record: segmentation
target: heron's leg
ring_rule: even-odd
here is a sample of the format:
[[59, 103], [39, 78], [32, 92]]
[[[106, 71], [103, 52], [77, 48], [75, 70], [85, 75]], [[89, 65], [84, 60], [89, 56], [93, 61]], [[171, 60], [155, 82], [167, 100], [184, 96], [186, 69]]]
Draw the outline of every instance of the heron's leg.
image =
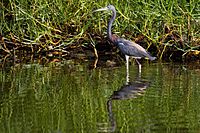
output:
[[126, 82], [128, 85], [129, 81], [129, 56], [127, 55], [125, 55], [126, 61]]
[[141, 74], [141, 66], [140, 62], [136, 59], [137, 64], [138, 62], [139, 70], [139, 74]]

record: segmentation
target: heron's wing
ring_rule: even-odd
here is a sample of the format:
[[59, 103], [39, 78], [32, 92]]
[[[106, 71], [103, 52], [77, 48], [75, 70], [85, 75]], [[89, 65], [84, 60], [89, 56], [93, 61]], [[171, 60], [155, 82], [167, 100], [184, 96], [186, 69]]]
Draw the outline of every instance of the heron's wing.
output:
[[134, 42], [127, 40], [126, 40], [122, 38], [118, 39], [118, 44], [119, 48], [122, 52], [123, 53], [127, 55], [138, 57], [148, 57], [150, 56], [144, 48], [138, 44]]

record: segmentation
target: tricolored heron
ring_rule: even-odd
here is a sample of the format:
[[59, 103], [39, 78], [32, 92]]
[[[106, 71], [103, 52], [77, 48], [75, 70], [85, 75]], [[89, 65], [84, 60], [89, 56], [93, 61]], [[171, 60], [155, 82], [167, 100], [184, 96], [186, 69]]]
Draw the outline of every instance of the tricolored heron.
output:
[[121, 38], [116, 37], [118, 36], [112, 35], [111, 30], [112, 24], [116, 17], [116, 11], [114, 6], [112, 5], [108, 5], [107, 7], [95, 10], [94, 12], [108, 10], [112, 11], [112, 16], [108, 24], [107, 33], [108, 37], [112, 43], [113, 43], [118, 46], [118, 47], [120, 50], [125, 56], [126, 60], [126, 64], [127, 74], [129, 73], [129, 56], [131, 56], [136, 59], [137, 64], [138, 62], [139, 68], [139, 73], [141, 73], [141, 65], [137, 59], [145, 58], [146, 57], [150, 59], [151, 61], [156, 59], [156, 57], [152, 57], [145, 49], [138, 44], [134, 42]]

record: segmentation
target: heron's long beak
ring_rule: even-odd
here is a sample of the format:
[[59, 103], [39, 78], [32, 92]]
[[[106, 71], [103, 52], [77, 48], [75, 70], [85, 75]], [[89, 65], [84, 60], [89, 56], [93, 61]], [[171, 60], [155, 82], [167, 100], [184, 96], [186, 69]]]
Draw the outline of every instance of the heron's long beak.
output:
[[102, 8], [92, 11], [95, 12], [108, 10], [108, 8], [106, 7]]

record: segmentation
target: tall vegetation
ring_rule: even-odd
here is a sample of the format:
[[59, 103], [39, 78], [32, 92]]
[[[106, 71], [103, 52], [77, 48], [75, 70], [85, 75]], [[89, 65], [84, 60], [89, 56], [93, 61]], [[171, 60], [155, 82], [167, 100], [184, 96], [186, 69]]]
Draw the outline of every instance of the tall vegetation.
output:
[[97, 41], [95, 36], [100, 36], [105, 39], [102, 35], [104, 35], [106, 30], [107, 22], [110, 16], [106, 13], [92, 13], [93, 10], [111, 4], [115, 5], [117, 12], [117, 17], [113, 27], [113, 32], [120, 36], [124, 36], [137, 42], [145, 47], [150, 51], [154, 51], [157, 56], [162, 59], [164, 57], [184, 57], [187, 55], [191, 55], [196, 57], [200, 57], [200, 0], [189, 0], [191, 1], [183, 0], [182, 1], [176, 0], [129, 0], [122, 2], [111, 0], [101, 1], [79, 0], [2, 0], [0, 3], [0, 34], [2, 47], [0, 49], [1, 51], [12, 55], [13, 49], [26, 48], [35, 53], [34, 49], [44, 50], [48, 51], [49, 50], [63, 49], [72, 45], [77, 46], [88, 46], [92, 40], [92, 42]]

